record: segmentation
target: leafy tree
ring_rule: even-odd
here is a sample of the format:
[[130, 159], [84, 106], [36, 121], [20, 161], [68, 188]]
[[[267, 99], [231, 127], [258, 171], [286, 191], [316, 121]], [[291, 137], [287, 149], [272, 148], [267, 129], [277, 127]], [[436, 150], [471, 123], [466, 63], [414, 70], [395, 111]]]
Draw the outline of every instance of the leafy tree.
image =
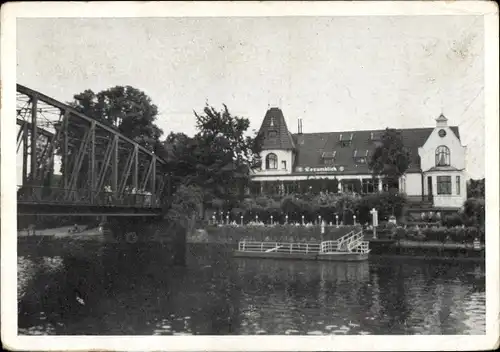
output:
[[485, 222], [485, 198], [469, 198], [464, 202], [463, 209], [463, 213], [467, 218], [471, 220], [473, 224], [484, 226]]
[[467, 188], [467, 198], [485, 198], [485, 178], [477, 180], [472, 179], [468, 181]]
[[215, 198], [219, 198], [228, 201], [236, 198], [240, 200], [243, 196], [245, 187], [249, 186], [251, 168], [258, 164], [258, 160], [260, 149], [260, 138], [246, 135], [250, 124], [249, 119], [233, 116], [225, 105], [221, 112], [207, 105], [204, 109], [202, 114], [195, 113], [198, 132], [192, 137], [177, 133], [171, 133], [167, 138], [164, 144], [167, 155], [167, 161], [172, 174], [172, 178], [177, 185], [184, 184], [193, 184], [202, 187], [204, 191], [204, 199], [205, 203]]
[[[147, 149], [162, 157], [164, 156], [164, 149], [160, 141], [163, 132], [155, 123], [158, 113], [158, 108], [144, 92], [130, 86], [116, 86], [95, 94], [91, 89], [74, 95], [74, 101], [68, 104], [79, 112], [96, 120], [112, 128]], [[112, 136], [107, 132], [99, 129], [96, 132], [96, 141], [100, 141], [96, 147], [96, 155], [103, 155], [106, 148], [106, 144]], [[87, 188], [89, 165], [89, 160], [87, 155], [83, 160], [79, 175], [79, 182], [76, 188]], [[83, 140], [85, 130], [71, 123], [68, 132], [70, 140]], [[73, 153], [77, 153], [77, 148], [70, 148], [67, 160], [75, 160]], [[61, 172], [64, 176], [65, 169], [64, 160], [61, 161]], [[144, 161], [139, 159], [141, 173], [145, 167]], [[125, 162], [125, 158], [120, 158], [119, 163], [121, 169]], [[62, 154], [62, 146], [58, 145], [58, 153]]]
[[411, 155], [409, 148], [405, 147], [403, 140], [399, 131], [387, 128], [381, 137], [381, 143], [376, 148], [368, 164], [374, 176], [382, 175], [386, 178], [390, 186], [396, 186], [397, 188], [399, 178], [405, 173], [409, 166]]
[[114, 128], [127, 137], [133, 140], [150, 151], [158, 151], [162, 150], [160, 140], [163, 132], [155, 123], [158, 113], [158, 108], [144, 92], [131, 86], [116, 86], [100, 92], [96, 94], [91, 90], [85, 90], [84, 92], [74, 95], [74, 100], [70, 105], [78, 111], [96, 120]]
[[186, 223], [193, 216], [197, 217], [200, 209], [202, 198], [202, 191], [199, 187], [191, 185], [189, 186], [181, 185], [176, 191], [173, 196], [172, 202], [170, 207], [167, 213], [166, 212], [166, 217], [169, 221], [174, 222]]

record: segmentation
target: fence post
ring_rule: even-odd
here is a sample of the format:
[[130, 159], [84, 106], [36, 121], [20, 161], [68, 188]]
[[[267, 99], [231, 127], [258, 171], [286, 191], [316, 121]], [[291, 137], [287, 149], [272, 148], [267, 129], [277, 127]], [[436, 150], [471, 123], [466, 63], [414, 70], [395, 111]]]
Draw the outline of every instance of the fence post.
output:
[[306, 254], [308, 254], [308, 243], [306, 243]]

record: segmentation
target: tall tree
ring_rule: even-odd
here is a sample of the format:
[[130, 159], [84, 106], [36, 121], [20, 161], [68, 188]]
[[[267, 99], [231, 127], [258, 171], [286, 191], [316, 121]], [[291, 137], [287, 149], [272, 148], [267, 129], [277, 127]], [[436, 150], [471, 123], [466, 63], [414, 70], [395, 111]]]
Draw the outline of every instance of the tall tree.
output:
[[164, 132], [155, 124], [158, 113], [158, 108], [144, 92], [131, 86], [116, 86], [100, 92], [96, 94], [91, 90], [85, 90], [84, 92], [74, 95], [74, 100], [70, 105], [80, 112], [96, 120], [113, 127], [118, 131], [127, 137], [133, 140], [150, 151], [159, 151], [161, 148], [160, 138]]
[[232, 115], [225, 104], [221, 112], [207, 105], [204, 109], [202, 115], [195, 112], [197, 132], [192, 138], [182, 134], [170, 134], [165, 141], [165, 145], [168, 155], [167, 159], [173, 174], [178, 183], [196, 184], [203, 187], [205, 202], [215, 198], [220, 198], [229, 201], [242, 194], [242, 190], [249, 184], [251, 168], [257, 165], [260, 151], [260, 139], [257, 135], [249, 136], [248, 131], [250, 123], [248, 119]]
[[485, 198], [485, 179], [483, 178], [484, 179], [473, 180], [475, 179], [470, 179], [467, 183], [467, 197], [470, 198]]
[[[164, 149], [160, 141], [163, 131], [155, 124], [158, 113], [158, 108], [144, 92], [130, 86], [116, 86], [95, 94], [91, 89], [74, 95], [74, 101], [68, 104], [74, 109], [112, 128], [147, 149], [163, 157]], [[80, 170], [77, 188], [87, 188], [89, 165], [88, 157], [84, 157]], [[82, 140], [85, 132], [77, 126], [70, 124], [69, 135], [72, 140]], [[102, 141], [109, 140], [110, 136], [103, 131], [98, 131], [95, 137]], [[102, 144], [96, 146], [96, 154], [103, 155], [106, 145]], [[64, 174], [65, 167], [63, 161], [60, 170]], [[76, 154], [77, 149], [73, 148], [68, 152]], [[67, 160], [74, 160], [73, 155], [69, 155]], [[120, 160], [120, 164], [124, 164], [125, 160]], [[60, 153], [62, 146], [58, 146]], [[140, 167], [144, 167], [142, 160]]]
[[391, 187], [397, 187], [399, 178], [406, 172], [410, 164], [411, 152], [405, 145], [400, 132], [394, 129], [387, 128], [383, 134], [382, 134], [380, 143], [376, 148], [368, 164], [374, 176], [384, 176]]
[[218, 111], [212, 107], [208, 106], [203, 109], [204, 114], [195, 113], [198, 132], [195, 137], [201, 148], [199, 156], [207, 168], [203, 169], [206, 181], [212, 185], [212, 190], [215, 196], [222, 197], [231, 191], [237, 192], [236, 186], [240, 188], [247, 186], [250, 178], [250, 169], [256, 166], [259, 157], [260, 147], [259, 138], [246, 135], [247, 131], [250, 126], [250, 121], [245, 118], [234, 116], [230, 113], [226, 105], [223, 105], [222, 111]]

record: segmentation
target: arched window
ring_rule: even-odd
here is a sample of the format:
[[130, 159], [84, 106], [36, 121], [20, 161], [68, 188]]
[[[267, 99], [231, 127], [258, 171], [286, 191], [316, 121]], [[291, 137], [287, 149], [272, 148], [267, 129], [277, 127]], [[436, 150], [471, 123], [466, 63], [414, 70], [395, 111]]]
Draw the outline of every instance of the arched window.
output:
[[266, 169], [277, 169], [278, 165], [278, 160], [276, 154], [272, 153], [271, 153], [266, 156]]
[[436, 166], [449, 166], [450, 164], [450, 151], [448, 147], [444, 146], [439, 146], [436, 150], [435, 158]]

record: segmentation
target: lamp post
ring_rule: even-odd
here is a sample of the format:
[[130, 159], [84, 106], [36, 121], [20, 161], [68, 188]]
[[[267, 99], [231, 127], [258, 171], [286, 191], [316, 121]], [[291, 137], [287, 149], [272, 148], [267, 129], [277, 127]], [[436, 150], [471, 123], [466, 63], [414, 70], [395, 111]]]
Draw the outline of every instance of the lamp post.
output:
[[305, 225], [304, 220], [304, 215], [302, 215], [302, 225]]
[[270, 224], [273, 225], [273, 215], [271, 215], [270, 218]]
[[353, 215], [353, 224], [356, 225], [356, 215]]
[[378, 212], [374, 207], [370, 212], [372, 215], [373, 234], [373, 238], [376, 239], [377, 237], [376, 232], [376, 228], [378, 225]]
[[226, 224], [229, 225], [229, 215], [226, 215]]
[[214, 214], [212, 217], [213, 224], [215, 225], [216, 223], [216, 218]]
[[339, 224], [339, 220], [338, 222], [339, 218], [338, 214], [335, 215], [336, 221], [336, 225], [338, 229]]
[[288, 224], [288, 215], [286, 215], [285, 218], [285, 223]]
[[241, 226], [243, 226], [243, 215], [241, 215], [240, 218]]
[[258, 215], [256, 215], [255, 218], [256, 223], [258, 223]]

